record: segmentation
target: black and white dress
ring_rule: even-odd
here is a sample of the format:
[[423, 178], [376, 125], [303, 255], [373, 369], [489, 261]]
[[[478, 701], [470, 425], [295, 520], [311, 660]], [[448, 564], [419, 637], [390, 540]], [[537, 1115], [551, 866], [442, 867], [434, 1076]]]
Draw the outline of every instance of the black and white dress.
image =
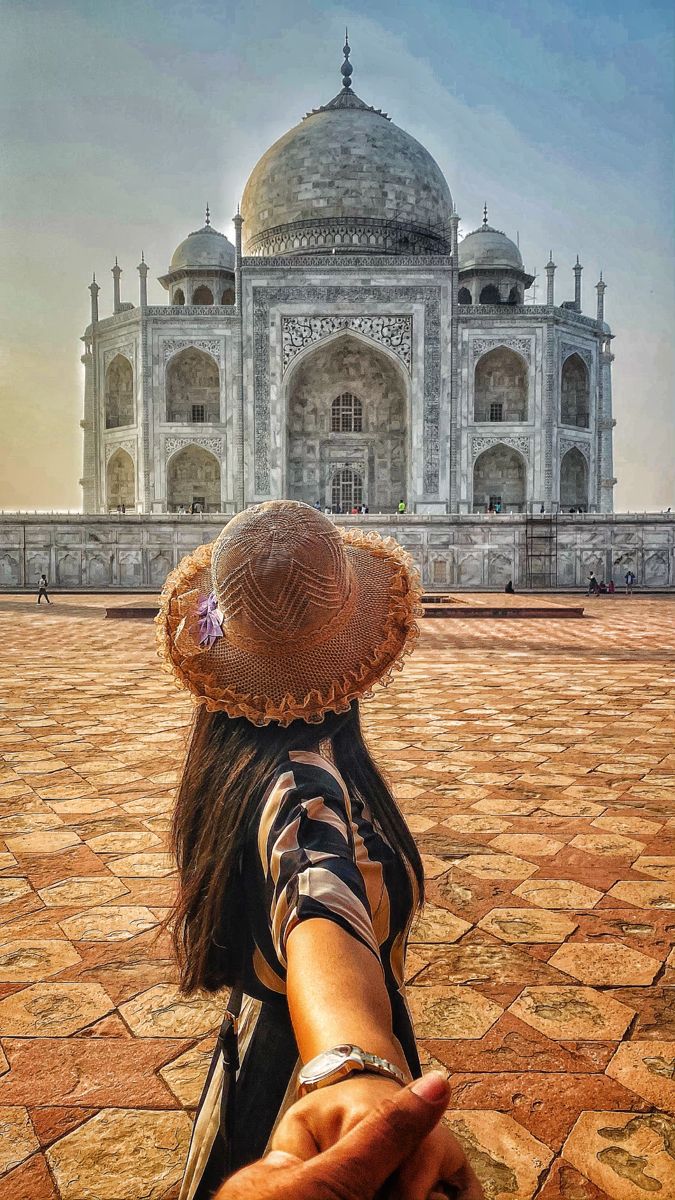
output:
[[[280, 1117], [295, 1098], [296, 1075], [300, 1065], [286, 999], [286, 941], [292, 929], [303, 920], [319, 917], [333, 921], [373, 952], [381, 963], [392, 1010], [392, 1026], [414, 1077], [421, 1072], [403, 987], [405, 947], [414, 904], [413, 890], [406, 868], [360, 801], [351, 798], [335, 765], [315, 752], [294, 752], [274, 771], [249, 830], [242, 861], [247, 952], [239, 1033], [240, 1068], [237, 1078], [233, 1160], [235, 1170], [261, 1157]], [[198, 1110], [179, 1200], [207, 1200], [225, 1176], [218, 1150], [223, 1061], [213, 1061], [208, 1087]]]

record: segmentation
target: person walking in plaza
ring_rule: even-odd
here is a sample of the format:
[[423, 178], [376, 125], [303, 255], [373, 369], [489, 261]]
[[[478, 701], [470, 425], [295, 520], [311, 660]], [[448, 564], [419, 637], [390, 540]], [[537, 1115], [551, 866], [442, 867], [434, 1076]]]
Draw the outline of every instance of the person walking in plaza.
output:
[[[411, 560], [396, 542], [356, 528], [342, 529], [306, 504], [276, 500], [252, 507], [231, 519], [215, 541], [187, 556], [165, 582], [156, 619], [160, 653], [167, 667], [197, 702], [173, 819], [172, 843], [178, 866], [178, 895], [170, 918], [183, 993], [232, 989], [193, 1129], [179, 1200], [206, 1200], [232, 1173], [260, 1158], [273, 1142], [275, 1149], [305, 1160], [332, 1147], [362, 1118], [422, 1072], [403, 985], [409, 926], [424, 894], [420, 853], [361, 732], [359, 701], [398, 669], [415, 642], [422, 589]], [[399, 1170], [401, 1194], [425, 1196], [437, 1185], [460, 1182], [467, 1196], [482, 1197], [459, 1143], [441, 1125], [428, 1134]]]
[[42, 598], [46, 599], [48, 605], [52, 605], [48, 593], [49, 584], [47, 576], [43, 573], [39, 578], [37, 600], [38, 606], [41, 602]]
[[599, 584], [594, 572], [592, 570], [589, 575], [587, 594], [596, 596], [599, 595]]
[[398, 504], [397, 510], [399, 515], [404, 515], [406, 512], [406, 508], [407, 508], [405, 500], [401, 500]]
[[633, 571], [629, 569], [625, 575], [625, 589], [626, 595], [632, 594], [635, 581], [635, 575]]

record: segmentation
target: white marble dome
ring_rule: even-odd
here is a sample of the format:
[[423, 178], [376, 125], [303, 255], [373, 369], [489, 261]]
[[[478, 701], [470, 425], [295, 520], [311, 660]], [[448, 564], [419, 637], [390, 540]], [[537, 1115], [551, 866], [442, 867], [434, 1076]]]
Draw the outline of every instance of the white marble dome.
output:
[[224, 235], [213, 228], [209, 223], [200, 229], [191, 233], [177, 247], [172, 257], [170, 267], [171, 272], [194, 268], [207, 269], [225, 269], [233, 272], [235, 263], [235, 248]]
[[459, 243], [458, 251], [459, 271], [465, 271], [477, 268], [493, 268], [523, 271], [523, 261], [517, 245], [502, 232], [485, 224], [469, 234]]
[[418, 254], [449, 253], [449, 222], [453, 202], [444, 176], [431, 154], [413, 137], [398, 127], [384, 114], [368, 106], [347, 87], [327, 105], [313, 111], [269, 148], [253, 169], [242, 197], [244, 252], [250, 255], [333, 252]]

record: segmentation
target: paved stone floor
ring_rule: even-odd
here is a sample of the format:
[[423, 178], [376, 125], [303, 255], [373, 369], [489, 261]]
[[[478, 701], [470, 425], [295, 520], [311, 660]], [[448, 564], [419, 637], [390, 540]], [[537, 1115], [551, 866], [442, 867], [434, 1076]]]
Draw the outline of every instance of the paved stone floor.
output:
[[[419, 650], [397, 681], [365, 709], [373, 748], [387, 768], [426, 859], [430, 895], [409, 951], [410, 994], [425, 1059], [450, 1070], [454, 1089], [449, 1121], [472, 1157], [490, 1200], [640, 1200], [675, 1197], [675, 890], [674, 601], [617, 596], [589, 602], [584, 621], [428, 620]], [[25, 598], [0, 598], [2, 661], [0, 767], [0, 1200], [159, 1200], [174, 1196], [196, 1101], [219, 1016], [219, 1003], [183, 1001], [176, 990], [168, 946], [156, 933], [174, 886], [164, 842], [190, 703], [157, 668], [151, 624], [102, 620], [103, 597], [67, 598], [40, 612]]]

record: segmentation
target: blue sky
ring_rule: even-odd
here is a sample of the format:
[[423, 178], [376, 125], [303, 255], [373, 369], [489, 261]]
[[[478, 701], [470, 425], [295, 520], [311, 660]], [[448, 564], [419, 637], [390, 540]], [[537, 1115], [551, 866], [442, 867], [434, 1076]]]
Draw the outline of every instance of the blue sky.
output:
[[[111, 265], [119, 254], [125, 299], [135, 298], [141, 248], [155, 277], [164, 271], [176, 243], [201, 223], [208, 198], [216, 226], [227, 232], [247, 175], [261, 153], [307, 110], [337, 92], [344, 25], [350, 26], [355, 90], [423, 142], [438, 160], [449, 182], [465, 232], [477, 226], [486, 199], [492, 224], [519, 238], [526, 265], [541, 275], [550, 247], [558, 264], [557, 299], [572, 295], [572, 265], [578, 251], [584, 266], [584, 308], [594, 313], [594, 285], [601, 267], [608, 285], [605, 309], [615, 332], [616, 502], [619, 509], [661, 508], [673, 502], [673, 326], [673, 21], [670, 5], [542, 0], [517, 3], [372, 2], [363, 10], [311, 0], [180, 4], [173, 0], [5, 0], [3, 8], [3, 160], [0, 175], [3, 346], [0, 402], [10, 418], [0, 479], [0, 506], [78, 506], [79, 502], [81, 388], [78, 339], [87, 320], [87, 283], [96, 268], [104, 314], [111, 305]], [[154, 282], [150, 298], [160, 303], [166, 294]]]

